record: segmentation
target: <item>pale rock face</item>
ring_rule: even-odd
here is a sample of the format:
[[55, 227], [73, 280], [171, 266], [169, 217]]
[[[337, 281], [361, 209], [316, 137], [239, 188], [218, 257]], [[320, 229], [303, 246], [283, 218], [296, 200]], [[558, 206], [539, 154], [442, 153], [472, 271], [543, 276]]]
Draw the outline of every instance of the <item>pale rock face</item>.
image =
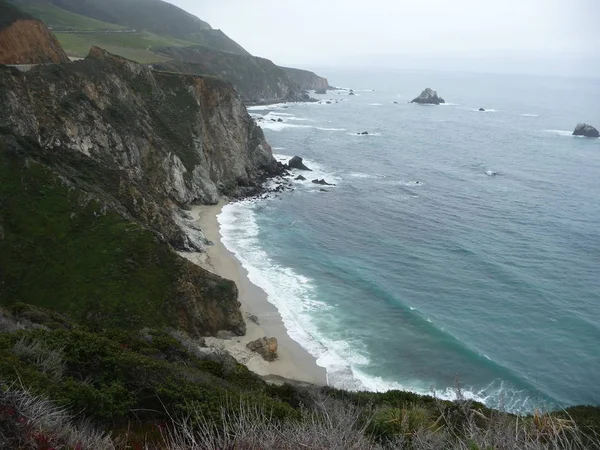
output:
[[21, 73], [12, 69], [0, 68], [0, 104], [3, 110], [0, 125], [38, 142], [55, 158], [82, 158], [83, 167], [91, 173], [107, 172], [115, 180], [100, 179], [120, 204], [124, 214], [150, 224], [176, 246], [186, 246], [182, 231], [173, 218], [178, 205], [216, 203], [222, 195], [234, 195], [239, 187], [255, 185], [278, 166], [261, 130], [251, 118], [238, 95], [228, 83], [219, 80], [180, 74], [161, 73], [93, 47], [87, 60], [55, 66], [40, 66], [27, 73]]

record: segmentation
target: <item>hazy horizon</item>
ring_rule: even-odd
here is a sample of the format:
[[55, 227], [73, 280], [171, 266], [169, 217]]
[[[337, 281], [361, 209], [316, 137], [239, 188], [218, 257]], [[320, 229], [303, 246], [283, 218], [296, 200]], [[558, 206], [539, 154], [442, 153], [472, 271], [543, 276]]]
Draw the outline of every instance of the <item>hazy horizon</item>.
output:
[[250, 2], [235, 0], [199, 4], [193, 0], [167, 0], [210, 23], [213, 28], [220, 29], [254, 55], [272, 59], [276, 64], [314, 68], [370, 67], [392, 69], [474, 70], [479, 72], [564, 74], [592, 76], [600, 74], [600, 28], [596, 23], [600, 15], [600, 2], [593, 0], [528, 0], [511, 0], [487, 2], [476, 0], [456, 0], [450, 3], [442, 0], [405, 1], [373, 0], [367, 4], [353, 0], [322, 2], [307, 0], [300, 4], [269, 0]]

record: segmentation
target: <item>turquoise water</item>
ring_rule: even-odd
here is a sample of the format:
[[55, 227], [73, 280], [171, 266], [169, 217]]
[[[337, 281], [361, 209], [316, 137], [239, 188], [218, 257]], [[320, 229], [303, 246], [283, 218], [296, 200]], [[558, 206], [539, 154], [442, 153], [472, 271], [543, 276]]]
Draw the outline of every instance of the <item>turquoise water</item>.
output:
[[[251, 109], [252, 115], [266, 117], [265, 133], [278, 159], [300, 154], [315, 171], [306, 178], [323, 178], [337, 185], [324, 192], [310, 182], [294, 182], [294, 190], [273, 199], [230, 204], [219, 218], [225, 243], [249, 271], [252, 281], [264, 288], [281, 313], [290, 335], [316, 356], [327, 371], [329, 384], [343, 388], [378, 390], [399, 388], [451, 398], [456, 376], [468, 396], [514, 411], [530, 411], [535, 406], [562, 406], [574, 404], [600, 404], [600, 150], [600, 141], [570, 136], [570, 132], [580, 120], [600, 126], [600, 80], [405, 72], [394, 74], [327, 73], [331, 82], [356, 89], [354, 98], [341, 91], [318, 97], [332, 104], [293, 104]], [[449, 102], [447, 106], [421, 106], [406, 103], [427, 86], [434, 89]], [[268, 119], [281, 117], [284, 121], [278, 124]], [[369, 136], [355, 135], [368, 130]]]

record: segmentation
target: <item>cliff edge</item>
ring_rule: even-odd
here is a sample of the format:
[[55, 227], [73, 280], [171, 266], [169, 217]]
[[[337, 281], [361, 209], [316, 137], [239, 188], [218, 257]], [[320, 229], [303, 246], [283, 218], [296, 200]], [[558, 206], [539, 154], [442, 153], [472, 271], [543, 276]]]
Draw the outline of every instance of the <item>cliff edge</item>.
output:
[[243, 335], [245, 326], [239, 307], [235, 284], [201, 269], [178, 256], [172, 249], [201, 249], [206, 241], [184, 211], [191, 203], [215, 203], [223, 195], [243, 195], [256, 190], [264, 178], [276, 172], [278, 167], [262, 132], [248, 114], [239, 96], [229, 83], [215, 78], [159, 72], [94, 47], [86, 59], [68, 64], [40, 65], [25, 73], [10, 67], [0, 67], [0, 169], [0, 305], [27, 303], [66, 313], [91, 327], [139, 328], [146, 326], [179, 328], [195, 336], [211, 335], [222, 329]]
[[31, 64], [62, 63], [70, 61], [55, 36], [49, 30], [44, 23], [21, 11], [15, 7], [0, 1], [0, 64]]

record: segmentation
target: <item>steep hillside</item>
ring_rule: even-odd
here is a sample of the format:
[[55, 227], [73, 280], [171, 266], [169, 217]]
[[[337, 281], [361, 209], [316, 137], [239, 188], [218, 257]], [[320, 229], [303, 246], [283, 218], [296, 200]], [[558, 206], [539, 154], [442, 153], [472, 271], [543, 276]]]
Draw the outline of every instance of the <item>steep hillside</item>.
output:
[[91, 326], [167, 326], [181, 328], [194, 335], [213, 333], [225, 328], [243, 334], [245, 327], [239, 311], [235, 286], [184, 261], [171, 250], [170, 245], [180, 249], [203, 248], [203, 235], [188, 222], [182, 208], [191, 203], [215, 203], [222, 194], [237, 195], [254, 191], [263, 178], [278, 169], [260, 129], [249, 116], [239, 97], [228, 83], [217, 79], [157, 72], [95, 48], [84, 61], [60, 65], [39, 66], [26, 73], [0, 66], [0, 133], [3, 137], [0, 182], [0, 304], [24, 302], [62, 311]]
[[310, 101], [310, 97], [295, 83], [289, 79], [285, 72], [269, 60], [263, 58], [239, 55], [213, 51], [204, 47], [183, 48], [167, 47], [158, 47], [154, 49], [158, 54], [173, 60], [153, 65], [154, 67], [166, 70], [199, 74], [207, 74], [220, 77], [231, 82], [246, 104], [260, 104], [287, 101]]
[[289, 78], [295, 83], [305, 90], [325, 90], [333, 88], [329, 84], [327, 79], [319, 76], [310, 71], [285, 67], [281, 67]]
[[35, 64], [68, 62], [67, 56], [56, 38], [45, 25], [28, 14], [22, 12], [13, 6], [4, 2], [0, 2], [0, 64]]
[[15, 4], [47, 23], [48, 26], [58, 31], [103, 31], [121, 28], [129, 32], [138, 32], [145, 31], [162, 36], [188, 42], [188, 45], [203, 45], [217, 50], [247, 55], [249, 54], [238, 44], [229, 38], [220, 30], [215, 30], [206, 22], [167, 2], [159, 0], [10, 0]]
[[[276, 163], [260, 129], [249, 116], [240, 98], [227, 82], [212, 78], [204, 78], [181, 74], [156, 72], [133, 62], [113, 56], [98, 48], [93, 48], [86, 60], [59, 66], [40, 66], [25, 74], [4, 70], [0, 79], [0, 100], [4, 113], [0, 119], [0, 125], [18, 134], [42, 143], [43, 148], [68, 155], [86, 156], [100, 167], [128, 175], [120, 183], [132, 184], [125, 189], [107, 181], [106, 189], [126, 206], [130, 214], [159, 231], [175, 246], [183, 248], [187, 245], [174, 221], [169, 205], [187, 205], [191, 203], [215, 203], [222, 194], [234, 195], [241, 189], [252, 189], [261, 178], [276, 169]], [[105, 182], [100, 178], [94, 182]]]

